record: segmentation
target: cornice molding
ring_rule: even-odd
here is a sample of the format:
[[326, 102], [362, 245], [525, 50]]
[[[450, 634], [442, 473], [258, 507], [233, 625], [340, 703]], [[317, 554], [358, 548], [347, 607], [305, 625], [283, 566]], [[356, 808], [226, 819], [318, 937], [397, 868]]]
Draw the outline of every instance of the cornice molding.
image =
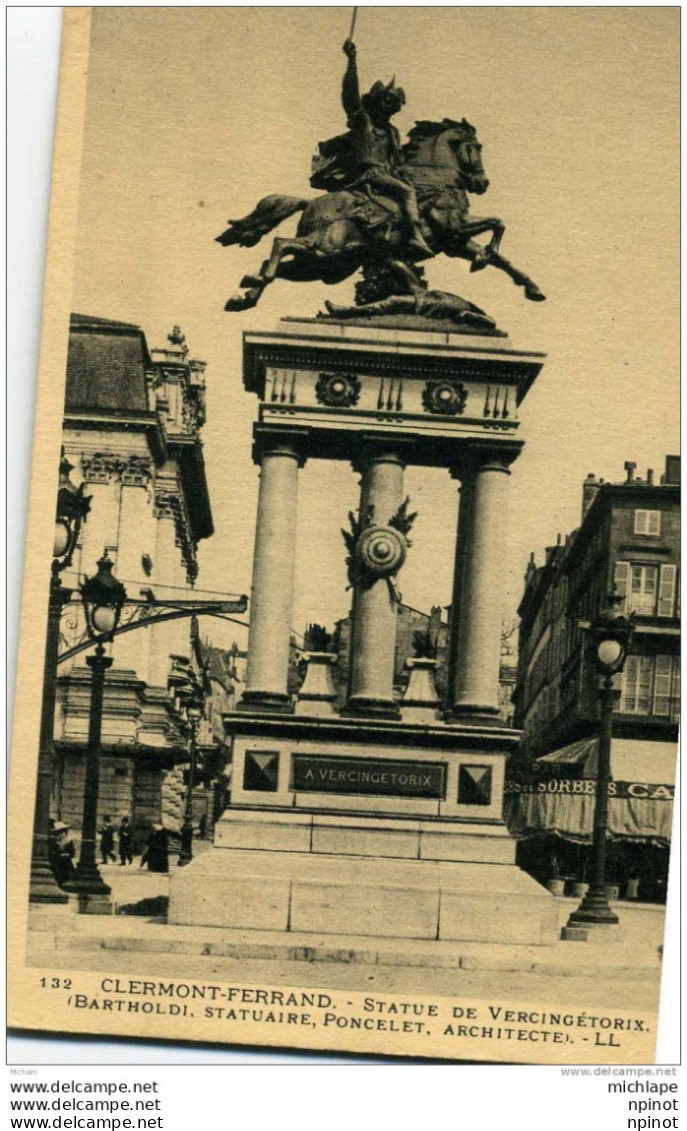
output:
[[153, 462], [151, 456], [132, 453], [124, 456], [113, 452], [82, 452], [80, 458], [83, 476], [86, 482], [106, 484], [112, 481], [120, 481], [122, 485], [148, 487], [153, 479], [154, 473]]

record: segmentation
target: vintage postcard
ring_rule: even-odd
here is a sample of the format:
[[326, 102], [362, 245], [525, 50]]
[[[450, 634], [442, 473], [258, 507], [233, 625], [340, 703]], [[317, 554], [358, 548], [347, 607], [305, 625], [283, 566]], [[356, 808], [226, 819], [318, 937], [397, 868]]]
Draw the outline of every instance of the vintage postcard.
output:
[[679, 711], [680, 542], [678, 189], [679, 9], [666, 7], [103, 7], [65, 8], [10, 787], [10, 1025], [18, 1029], [518, 1064], [633, 1064], [654, 1062], [670, 865]]

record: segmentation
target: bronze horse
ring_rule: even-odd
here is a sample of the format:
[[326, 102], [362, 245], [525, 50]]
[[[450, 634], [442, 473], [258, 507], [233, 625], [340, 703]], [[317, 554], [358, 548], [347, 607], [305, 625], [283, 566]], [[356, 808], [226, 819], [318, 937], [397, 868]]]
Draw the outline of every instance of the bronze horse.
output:
[[[412, 294], [425, 287], [413, 266], [422, 256], [408, 252], [408, 239], [396, 202], [353, 187], [309, 200], [275, 194], [263, 198], [249, 216], [229, 223], [229, 228], [216, 240], [223, 245], [252, 246], [291, 214], [302, 212], [295, 237], [274, 239], [271, 253], [257, 274], [244, 276], [240, 285], [245, 291], [229, 299], [224, 309], [232, 312], [255, 307], [266, 287], [277, 278], [298, 282], [321, 280], [327, 285], [343, 281], [360, 268], [374, 263], [390, 270], [398, 282], [398, 294]], [[416, 188], [425, 238], [434, 253], [467, 259], [473, 272], [490, 265], [502, 270], [536, 302], [546, 297], [531, 279], [511, 264], [499, 250], [505, 227], [501, 219], [469, 217], [468, 193], [483, 194], [488, 186], [475, 129], [464, 118], [460, 123], [446, 118], [441, 122], [421, 121], [409, 132], [402, 175]], [[474, 237], [491, 232], [488, 244], [479, 244]]]

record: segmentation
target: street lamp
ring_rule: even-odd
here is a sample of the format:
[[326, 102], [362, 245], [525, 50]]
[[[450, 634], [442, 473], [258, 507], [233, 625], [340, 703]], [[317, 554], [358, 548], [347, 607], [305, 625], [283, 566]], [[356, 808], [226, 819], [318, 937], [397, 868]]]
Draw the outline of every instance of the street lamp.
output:
[[564, 938], [585, 941], [595, 930], [618, 926], [619, 919], [609, 906], [606, 888], [606, 860], [609, 790], [611, 778], [611, 746], [614, 710], [621, 693], [614, 687], [614, 678], [623, 671], [634, 629], [633, 620], [624, 616], [619, 608], [624, 599], [615, 592], [607, 596], [607, 605], [592, 621], [587, 629], [589, 648], [602, 679], [598, 694], [600, 705], [599, 739], [592, 847], [592, 882], [580, 905], [570, 916], [562, 934]]
[[48, 618], [44, 664], [38, 764], [29, 902], [40, 903], [67, 903], [69, 898], [57, 885], [50, 862], [50, 809], [53, 784], [54, 752], [54, 723], [61, 612], [63, 608], [71, 599], [72, 591], [60, 584], [60, 573], [70, 566], [79, 538], [82, 526], [90, 510], [90, 496], [84, 496], [84, 483], [77, 488], [72, 482], [69, 474], [73, 468], [65, 455], [63, 447], [60, 460], [53, 551], [49, 593]]
[[189, 727], [189, 766], [186, 790], [178, 866], [186, 866], [193, 858], [193, 793], [196, 769], [198, 727], [202, 718], [205, 700], [205, 688], [189, 665], [184, 683], [171, 679], [169, 684], [173, 687]]
[[95, 653], [85, 661], [92, 671], [88, 737], [86, 756], [81, 844], [79, 861], [73, 876], [65, 884], [65, 889], [78, 895], [89, 911], [109, 910], [110, 887], [102, 879], [96, 861], [96, 839], [99, 781], [99, 770], [105, 673], [114, 661], [105, 654], [105, 643], [111, 640], [117, 628], [126, 593], [124, 586], [112, 574], [113, 565], [106, 552], [99, 561], [97, 574], [84, 582], [81, 587], [88, 636], [96, 643]]

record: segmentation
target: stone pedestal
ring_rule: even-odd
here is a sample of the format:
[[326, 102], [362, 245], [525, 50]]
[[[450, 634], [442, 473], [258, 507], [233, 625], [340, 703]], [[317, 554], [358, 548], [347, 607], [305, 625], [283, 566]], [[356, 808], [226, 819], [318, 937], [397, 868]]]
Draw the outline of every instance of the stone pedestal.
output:
[[78, 907], [79, 914], [94, 914], [101, 915], [114, 914], [114, 904], [110, 895], [104, 894], [80, 894], [73, 897]]
[[332, 667], [337, 661], [337, 654], [323, 652], [305, 652], [301, 657], [306, 666], [306, 674], [298, 694], [295, 709], [296, 714], [312, 714], [330, 716], [334, 713], [334, 705], [337, 695], [332, 676]]
[[557, 912], [555, 900], [518, 868], [465, 861], [454, 863], [426, 860], [385, 859], [321, 853], [223, 851], [210, 851], [171, 877], [170, 922], [177, 924], [198, 923], [219, 927], [369, 937], [492, 942], [551, 946], [556, 940]]
[[575, 941], [582, 942], [591, 941], [605, 944], [609, 942], [618, 943], [624, 941], [625, 933], [617, 922], [616, 924], [587, 924], [576, 926], [567, 925], [561, 929], [560, 937], [565, 941]]
[[170, 878], [170, 923], [399, 937], [553, 944], [556, 936], [557, 904], [551, 895], [515, 865], [515, 845], [500, 817], [505, 761], [518, 736], [506, 728], [415, 724], [393, 721], [236, 713], [225, 715], [225, 726], [234, 739], [231, 803], [216, 825], [213, 849]]
[[406, 666], [409, 671], [409, 680], [401, 702], [403, 718], [405, 722], [426, 723], [436, 723], [438, 719], [438, 712], [440, 705], [435, 683], [436, 660], [431, 658], [411, 658], [406, 661]]
[[[248, 332], [244, 337], [244, 385], [260, 399], [254, 456], [262, 465], [246, 689], [240, 709], [223, 719], [234, 748], [230, 804], [216, 825], [213, 848], [170, 877], [170, 922], [337, 935], [548, 944], [556, 939], [556, 899], [515, 865], [515, 846], [502, 820], [504, 766], [520, 735], [500, 725], [497, 702], [504, 522], [509, 468], [521, 449], [519, 407], [543, 362], [542, 355], [515, 350], [507, 338], [463, 334], [417, 320], [381, 326], [318, 320], [283, 320], [273, 333]], [[298, 466], [304, 458], [338, 460], [362, 473], [360, 507], [349, 548], [354, 589], [348, 698], [345, 710], [337, 715], [324, 673], [330, 657], [310, 657], [308, 675], [296, 704], [289, 702], [287, 682]], [[462, 480], [451, 636], [448, 702], [439, 705], [432, 681], [433, 660], [412, 659], [409, 686], [399, 704], [393, 686], [396, 617], [394, 581], [408, 550], [402, 471], [409, 464], [443, 468]]]

